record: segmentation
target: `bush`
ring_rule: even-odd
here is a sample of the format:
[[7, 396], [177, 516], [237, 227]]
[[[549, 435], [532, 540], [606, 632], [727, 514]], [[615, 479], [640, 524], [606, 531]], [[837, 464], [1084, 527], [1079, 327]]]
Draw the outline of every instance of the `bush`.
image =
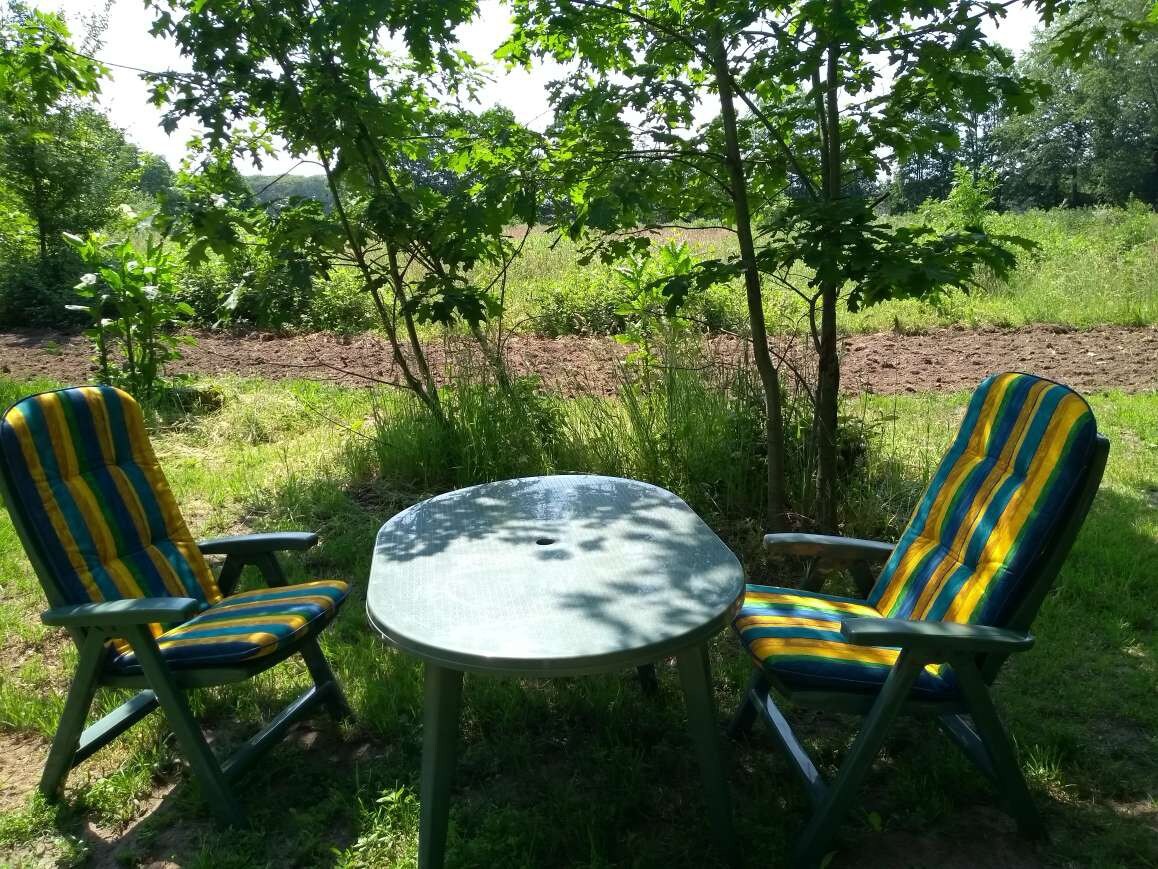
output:
[[618, 282], [612, 281], [609, 271], [593, 267], [591, 271], [574, 273], [565, 285], [552, 285], [531, 298], [537, 310], [533, 315], [532, 327], [536, 333], [548, 337], [557, 337], [563, 335], [608, 335], [622, 333], [627, 320], [617, 311], [628, 301], [629, 295]]
[[327, 277], [317, 277], [302, 272], [292, 263], [276, 263], [264, 250], [256, 248], [229, 261], [212, 254], [198, 268], [186, 268], [180, 278], [180, 297], [194, 309], [196, 322], [208, 328], [231, 326], [269, 331], [301, 329], [315, 331], [323, 330], [350, 333], [370, 329], [376, 323], [371, 301], [363, 290], [360, 280], [352, 270], [338, 268]]
[[25, 328], [74, 328], [83, 323], [83, 319], [68, 311], [66, 306], [75, 300], [73, 286], [82, 269], [79, 259], [70, 251], [61, 251], [51, 255], [43, 264], [36, 256], [0, 261], [0, 329]]
[[[567, 272], [565, 283], [551, 284], [531, 296], [532, 309], [531, 326], [536, 333], [548, 337], [567, 335], [620, 335], [631, 332], [632, 322], [638, 318], [642, 285], [657, 278], [669, 264], [664, 259], [664, 251], [676, 252], [694, 262], [694, 255], [690, 246], [669, 241], [665, 246], [653, 245], [652, 253], [659, 253], [654, 264], [650, 253], [637, 264], [642, 269], [634, 286], [624, 271], [629, 266], [622, 263], [613, 268], [596, 263], [582, 269]], [[680, 316], [699, 330], [741, 332], [747, 327], [747, 310], [743, 292], [732, 285], [715, 285], [703, 290], [693, 288], [680, 307]]]
[[165, 363], [180, 357], [177, 347], [180, 339], [172, 332], [193, 310], [176, 298], [172, 263], [160, 241], [150, 238], [140, 250], [129, 240], [109, 241], [99, 234], [90, 233], [86, 239], [66, 234], [68, 242], [91, 272], [82, 275], [74, 290], [84, 303], [67, 306], [72, 310], [87, 315], [91, 323], [85, 334], [92, 340], [101, 383], [120, 385], [136, 396], [151, 400], [155, 397]]
[[315, 285], [313, 297], [304, 316], [298, 326], [311, 331], [328, 331], [346, 334], [352, 334], [374, 328], [378, 322], [372, 299], [364, 288], [362, 280], [355, 270], [348, 268], [338, 268]]

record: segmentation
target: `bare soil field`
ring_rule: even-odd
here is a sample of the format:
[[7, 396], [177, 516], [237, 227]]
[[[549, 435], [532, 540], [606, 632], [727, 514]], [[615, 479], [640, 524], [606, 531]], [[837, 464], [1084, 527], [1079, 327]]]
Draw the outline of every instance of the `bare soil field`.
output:
[[[971, 390], [986, 374], [1002, 370], [1020, 370], [1050, 377], [1085, 392], [1113, 389], [1136, 392], [1158, 389], [1158, 327], [1099, 327], [1079, 332], [1045, 325], [1015, 329], [945, 329], [914, 335], [887, 333], [848, 336], [842, 339], [842, 389], [849, 394]], [[183, 348], [184, 359], [169, 365], [170, 373], [207, 375], [224, 374], [268, 378], [310, 378], [350, 385], [371, 385], [400, 379], [386, 340], [372, 333], [349, 337], [324, 334], [281, 336], [266, 334], [235, 335], [211, 332], [194, 332], [195, 343]], [[515, 373], [540, 375], [548, 388], [563, 395], [614, 394], [619, 377], [617, 369], [628, 349], [609, 338], [588, 337], [543, 338], [515, 335], [504, 341], [507, 358]], [[92, 380], [90, 349], [82, 336], [46, 331], [0, 333], [0, 373], [19, 378], [46, 377], [71, 384]], [[442, 376], [462, 358], [461, 342], [433, 342], [428, 349], [434, 369]], [[736, 361], [746, 349], [739, 339], [721, 338], [711, 341], [712, 356]], [[791, 348], [780, 348], [792, 358]]]

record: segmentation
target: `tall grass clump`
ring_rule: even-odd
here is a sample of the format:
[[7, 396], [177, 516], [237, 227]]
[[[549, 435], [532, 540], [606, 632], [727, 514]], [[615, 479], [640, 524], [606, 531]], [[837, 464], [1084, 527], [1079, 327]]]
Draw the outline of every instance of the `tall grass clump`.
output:
[[[368, 463], [364, 443], [353, 444], [358, 468], [371, 468], [390, 492], [414, 497], [500, 479], [558, 473], [590, 473], [644, 480], [674, 492], [717, 527], [747, 526], [765, 513], [765, 478], [762, 393], [750, 362], [711, 359], [689, 341], [680, 348], [665, 348], [648, 365], [625, 365], [616, 397], [589, 395], [566, 399], [543, 391], [534, 377], [503, 381], [479, 367], [455, 368], [440, 392], [448, 423], [443, 425], [422, 405], [403, 392], [382, 393], [375, 397]], [[810, 475], [815, 464], [807, 448], [811, 407], [803, 396], [786, 395], [785, 404], [789, 441], [790, 489], [805, 515], [809, 512]], [[862, 427], [850, 426], [841, 447], [851, 469], [863, 459]]]
[[759, 482], [765, 478], [761, 399], [754, 373], [746, 366], [692, 366], [670, 358], [644, 375], [625, 373], [616, 399], [588, 398], [570, 402], [564, 415], [565, 434], [555, 452], [560, 471], [607, 473], [644, 480], [677, 493], [699, 513], [723, 522], [763, 515], [765, 489]]
[[500, 378], [482, 366], [452, 370], [448, 384], [439, 391], [446, 422], [440, 421], [408, 392], [392, 392], [377, 395], [373, 407], [374, 432], [372, 444], [379, 474], [384, 482], [402, 490], [422, 493], [446, 490], [494, 480], [548, 473], [553, 470], [550, 449], [558, 430], [559, 401], [541, 392], [535, 378]]

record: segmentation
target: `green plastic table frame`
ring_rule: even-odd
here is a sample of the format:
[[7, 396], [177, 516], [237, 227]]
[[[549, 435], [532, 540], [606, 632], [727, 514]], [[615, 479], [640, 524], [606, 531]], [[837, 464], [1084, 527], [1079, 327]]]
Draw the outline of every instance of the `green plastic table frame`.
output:
[[[424, 661], [425, 683], [419, 853], [420, 869], [434, 869], [443, 865], [464, 672], [517, 677], [571, 677], [637, 667], [646, 690], [655, 683], [652, 662], [674, 655], [685, 699], [690, 733], [703, 778], [709, 819], [723, 855], [733, 863], [738, 860], [725, 762], [712, 692], [707, 643], [735, 617], [743, 594], [743, 572], [731, 551], [676, 496], [646, 484], [610, 478], [575, 476], [508, 481], [465, 489], [416, 505], [388, 522], [379, 534], [367, 601], [368, 621], [387, 642]], [[461, 632], [439, 609], [442, 605], [458, 606], [465, 620], [475, 606], [482, 609]], [[551, 593], [520, 608], [525, 589], [538, 585]], [[612, 627], [610, 615], [626, 607], [634, 608]], [[498, 623], [499, 630], [487, 637], [488, 623]], [[552, 637], [553, 624], [568, 636]]]

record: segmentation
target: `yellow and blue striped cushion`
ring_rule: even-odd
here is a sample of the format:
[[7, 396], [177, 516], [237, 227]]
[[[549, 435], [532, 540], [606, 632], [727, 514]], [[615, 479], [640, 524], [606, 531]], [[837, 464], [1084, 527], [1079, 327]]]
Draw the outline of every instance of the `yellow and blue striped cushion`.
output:
[[[831, 595], [813, 594], [778, 587], [748, 584], [742, 608], [733, 623], [741, 641], [753, 658], [771, 672], [787, 687], [837, 691], [875, 691], [883, 684], [899, 654], [896, 649], [858, 646], [847, 642], [840, 632], [841, 620], [849, 618], [881, 618], [877, 611], [863, 602]], [[948, 695], [953, 685], [944, 678], [940, 665], [930, 665], [919, 675], [914, 690], [915, 694], [933, 698]]]
[[[897, 657], [896, 649], [853, 646], [840, 635], [840, 620], [847, 618], [894, 618], [1002, 625], [1024, 594], [1028, 569], [1072, 504], [1097, 438], [1095, 421], [1086, 401], [1068, 388], [1029, 374], [1001, 374], [985, 379], [972, 398], [953, 444], [941, 463], [866, 602], [751, 584], [734, 626], [748, 652], [786, 686], [830, 690], [874, 690], [880, 687]], [[936, 697], [954, 690], [951, 667], [928, 666], [918, 679], [915, 694]]]
[[[188, 621], [161, 634], [157, 640], [162, 655], [173, 669], [242, 664], [283, 650], [310, 634], [315, 634], [333, 619], [348, 593], [348, 584], [335, 580], [325, 580], [280, 587], [259, 589], [229, 596]], [[124, 651], [114, 657], [111, 663], [115, 670], [130, 670], [137, 666], [132, 651]]]
[[85, 603], [129, 598], [170, 596], [193, 597], [212, 605], [221, 598], [215, 579], [186, 526], [149, 442], [140, 408], [132, 397], [118, 389], [103, 386], [68, 389], [31, 396], [12, 406], [0, 422], [0, 449], [12, 495], [11, 509], [20, 512], [37, 551], [64, 603]]
[[1075, 492], [1092, 454], [1096, 436], [1095, 420], [1087, 403], [1069, 388], [1031, 375], [1007, 373], [987, 378], [974, 394], [953, 445], [938, 468], [867, 601], [886, 617], [1001, 625], [1022, 595], [1026, 571], [1060, 520], [1071, 509]]

